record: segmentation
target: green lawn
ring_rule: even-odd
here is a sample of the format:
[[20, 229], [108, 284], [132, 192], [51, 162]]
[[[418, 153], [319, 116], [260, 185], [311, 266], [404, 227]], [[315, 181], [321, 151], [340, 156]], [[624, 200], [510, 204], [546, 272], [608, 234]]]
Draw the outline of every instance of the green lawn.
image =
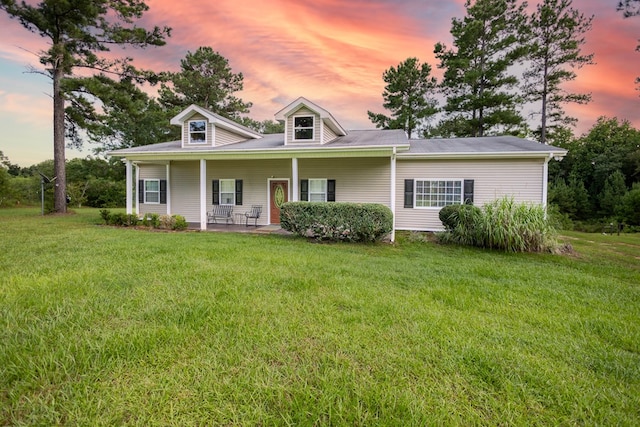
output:
[[37, 209], [0, 210], [0, 425], [399, 425], [640, 425], [640, 235], [608, 236], [571, 233], [562, 239], [575, 247], [576, 255], [509, 254], [425, 243], [401, 233], [396, 245], [315, 244], [294, 237], [194, 232], [154, 232], [98, 226], [98, 210], [80, 210], [74, 215], [40, 217]]

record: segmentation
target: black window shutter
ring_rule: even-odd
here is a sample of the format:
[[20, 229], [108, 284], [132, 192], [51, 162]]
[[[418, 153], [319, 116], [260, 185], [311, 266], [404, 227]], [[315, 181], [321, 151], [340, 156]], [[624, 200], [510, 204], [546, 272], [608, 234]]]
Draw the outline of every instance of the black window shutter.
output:
[[336, 180], [334, 179], [330, 179], [332, 180], [327, 180], [327, 201], [330, 202], [335, 202], [336, 198]]
[[309, 200], [308, 193], [308, 180], [305, 179], [300, 181], [300, 200], [303, 201], [307, 201]]
[[138, 202], [140, 203], [144, 203], [144, 190], [145, 192], [144, 184], [144, 180], [139, 180], [138, 183]]
[[243, 180], [235, 180], [235, 204], [238, 205], [242, 205], [243, 203], [242, 197], [243, 193]]
[[464, 186], [463, 203], [466, 204], [473, 204], [474, 200], [474, 180], [464, 180]]
[[414, 190], [414, 180], [410, 179], [406, 179], [404, 182], [404, 208], [413, 208]]
[[212, 201], [213, 205], [219, 205], [219, 180], [213, 180], [212, 183]]
[[165, 180], [160, 180], [160, 204], [166, 204], [167, 202], [167, 181]]

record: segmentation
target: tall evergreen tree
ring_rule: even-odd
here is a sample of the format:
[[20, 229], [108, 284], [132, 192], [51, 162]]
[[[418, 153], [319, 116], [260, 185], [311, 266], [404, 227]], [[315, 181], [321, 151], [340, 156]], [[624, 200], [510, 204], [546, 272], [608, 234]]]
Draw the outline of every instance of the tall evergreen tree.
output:
[[593, 54], [582, 54], [581, 49], [585, 42], [584, 35], [590, 30], [593, 17], [586, 17], [578, 11], [572, 8], [572, 0], [543, 0], [531, 17], [529, 22], [531, 50], [528, 56], [530, 66], [524, 73], [524, 92], [527, 100], [538, 104], [540, 118], [539, 137], [541, 143], [547, 144], [548, 132], [559, 126], [574, 125], [578, 119], [567, 116], [562, 106], [568, 103], [584, 104], [591, 100], [591, 94], [578, 94], [568, 92], [561, 86], [565, 83], [574, 80], [577, 76], [574, 70], [588, 64], [592, 64]]
[[129, 58], [118, 60], [109, 60], [99, 57], [98, 53], [107, 52], [112, 44], [144, 47], [151, 45], [163, 45], [165, 37], [169, 36], [171, 29], [155, 27], [150, 31], [135, 25], [134, 21], [141, 18], [148, 7], [143, 0], [43, 0], [33, 7], [24, 1], [0, 0], [0, 8], [9, 14], [10, 18], [17, 18], [26, 29], [48, 40], [49, 49], [40, 53], [39, 58], [53, 82], [53, 130], [54, 158], [56, 182], [54, 201], [54, 211], [61, 213], [66, 212], [65, 130], [65, 101], [69, 95], [63, 87], [64, 80], [73, 76], [73, 71], [78, 68], [107, 71], [122, 74], [133, 73]]
[[514, 90], [518, 82], [517, 78], [510, 73], [509, 68], [522, 59], [526, 52], [521, 42], [521, 36], [524, 32], [526, 3], [518, 5], [516, 0], [474, 0], [467, 0], [465, 5], [467, 13], [463, 20], [453, 18], [451, 32], [455, 49], [449, 49], [442, 43], [437, 43], [434, 50], [436, 56], [440, 61], [439, 68], [444, 69], [444, 77], [441, 86], [447, 98], [445, 109], [447, 115], [442, 125], [447, 126], [448, 121], [456, 124], [457, 136], [481, 136], [494, 133], [509, 133], [521, 125], [523, 119], [517, 111], [517, 107], [522, 101]]
[[167, 73], [169, 83], [163, 83], [159, 92], [159, 102], [166, 108], [175, 112], [192, 104], [196, 104], [213, 112], [233, 120], [238, 120], [242, 114], [248, 113], [252, 105], [243, 101], [233, 94], [243, 89], [243, 73], [233, 73], [228, 60], [210, 47], [200, 47], [194, 52], [188, 52], [181, 62], [181, 70], [176, 73]]
[[430, 76], [431, 66], [426, 63], [421, 64], [417, 58], [409, 58], [395, 67], [391, 67], [383, 72], [383, 79], [386, 84], [383, 92], [384, 108], [391, 112], [390, 117], [380, 113], [368, 112], [369, 119], [379, 128], [388, 129], [403, 129], [411, 139], [412, 135], [427, 119], [438, 111], [437, 102], [431, 95], [435, 90], [437, 83], [435, 77]]

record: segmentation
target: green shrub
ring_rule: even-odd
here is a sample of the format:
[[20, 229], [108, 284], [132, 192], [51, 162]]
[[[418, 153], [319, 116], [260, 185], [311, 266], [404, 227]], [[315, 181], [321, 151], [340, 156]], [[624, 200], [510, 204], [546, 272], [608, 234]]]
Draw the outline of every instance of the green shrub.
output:
[[457, 220], [457, 216], [459, 209], [464, 205], [457, 204], [453, 205], [448, 205], [442, 208], [439, 212], [439, 218], [445, 228], [445, 230], [449, 231], [454, 230], [458, 222]]
[[105, 224], [109, 224], [109, 221], [111, 213], [108, 209], [102, 209], [99, 211], [102, 219]]
[[381, 239], [391, 231], [393, 226], [393, 216], [391, 211], [387, 206], [377, 204], [303, 202], [289, 202], [282, 205], [280, 221], [282, 228], [302, 236], [322, 240], [359, 242], [364, 241], [375, 241]]
[[160, 226], [160, 215], [153, 213], [146, 213], [143, 217], [142, 221], [142, 225], [153, 228], [159, 228]]
[[174, 219], [175, 219], [173, 229], [178, 230], [185, 230], [188, 228], [188, 224], [184, 216], [180, 215], [173, 215]]

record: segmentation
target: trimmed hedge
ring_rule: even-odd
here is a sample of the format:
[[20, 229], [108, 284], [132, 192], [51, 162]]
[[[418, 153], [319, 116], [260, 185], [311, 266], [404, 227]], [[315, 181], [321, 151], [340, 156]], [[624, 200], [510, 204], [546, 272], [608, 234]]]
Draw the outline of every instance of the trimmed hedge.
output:
[[319, 240], [362, 242], [370, 242], [379, 240], [391, 232], [393, 225], [393, 215], [390, 209], [384, 205], [367, 203], [361, 204], [357, 203], [293, 202], [288, 202], [281, 207], [280, 223], [282, 228], [298, 235]]

